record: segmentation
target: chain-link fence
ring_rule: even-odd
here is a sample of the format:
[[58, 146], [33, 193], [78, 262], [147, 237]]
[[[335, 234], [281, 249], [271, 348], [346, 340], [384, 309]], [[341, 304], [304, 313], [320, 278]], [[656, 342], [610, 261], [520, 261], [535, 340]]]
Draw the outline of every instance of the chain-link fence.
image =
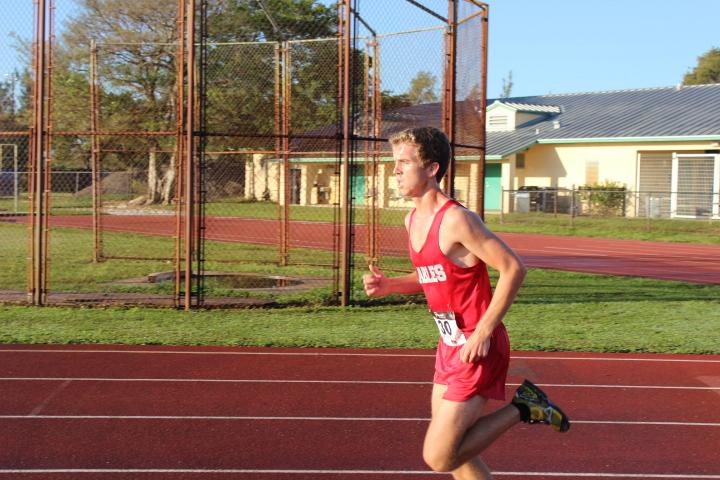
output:
[[11, 292], [18, 299], [24, 301], [28, 278], [27, 259], [29, 255], [27, 216], [29, 211], [28, 176], [28, 164], [30, 152], [29, 113], [32, 92], [30, 75], [32, 61], [29, 47], [21, 38], [32, 37], [33, 2], [14, 2], [12, 8], [5, 7], [0, 19], [0, 34], [3, 39], [0, 43], [0, 258], [2, 262], [0, 269], [0, 292]]
[[459, 193], [476, 179], [483, 140], [484, 48], [485, 6], [473, 1], [427, 0], [424, 11], [412, 3], [391, 6], [346, 0], [337, 9], [318, 2], [244, 2], [234, 6], [222, 1], [167, 0], [154, 5], [138, 0], [113, 0], [100, 4], [67, 0], [36, 0], [34, 10], [18, 6], [2, 19], [5, 48], [15, 42], [16, 60], [8, 60], [0, 85], [0, 227], [4, 231], [3, 258], [15, 261], [0, 286], [36, 303], [75, 301], [145, 301], [178, 305], [256, 302], [351, 301], [352, 280], [369, 261], [395, 270], [409, 269], [402, 218], [409, 204], [397, 194], [387, 137], [400, 129], [423, 124], [446, 129], [456, 145], [456, 154], [471, 158], [475, 169], [457, 168], [466, 178]]
[[572, 225], [577, 218], [588, 218], [623, 219], [629, 222], [643, 221], [650, 226], [654, 220], [683, 219], [703, 220], [707, 221], [720, 220], [720, 207], [719, 194], [710, 190], [704, 192], [694, 191], [632, 191], [624, 189], [570, 188], [525, 187], [518, 190], [503, 190], [500, 211], [495, 213], [503, 223], [537, 223], [546, 220], [558, 225], [554, 218]]

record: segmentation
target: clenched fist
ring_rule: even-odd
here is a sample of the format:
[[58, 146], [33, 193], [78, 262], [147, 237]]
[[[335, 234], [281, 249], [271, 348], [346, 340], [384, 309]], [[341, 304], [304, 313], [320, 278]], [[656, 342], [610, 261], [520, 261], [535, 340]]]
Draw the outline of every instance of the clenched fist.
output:
[[367, 295], [372, 297], [375, 296], [382, 296], [386, 281], [386, 277], [382, 271], [370, 263], [369, 268], [371, 273], [363, 275], [363, 279], [364, 289]]

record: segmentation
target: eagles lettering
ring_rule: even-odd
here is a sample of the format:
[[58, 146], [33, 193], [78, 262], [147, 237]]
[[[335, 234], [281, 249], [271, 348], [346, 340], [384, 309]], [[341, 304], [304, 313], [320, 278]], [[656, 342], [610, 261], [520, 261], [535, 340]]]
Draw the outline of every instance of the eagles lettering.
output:
[[437, 283], [446, 281], [447, 277], [442, 264], [435, 264], [437, 265], [423, 266], [416, 267], [418, 278], [420, 284]]

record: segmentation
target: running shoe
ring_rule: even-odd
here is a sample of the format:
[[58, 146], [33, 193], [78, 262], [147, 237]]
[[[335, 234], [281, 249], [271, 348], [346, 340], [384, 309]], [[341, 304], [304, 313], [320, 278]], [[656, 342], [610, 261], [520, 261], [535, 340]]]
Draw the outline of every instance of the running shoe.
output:
[[525, 380], [518, 388], [514, 395], [512, 402], [521, 412], [522, 421], [526, 423], [542, 423], [550, 425], [553, 429], [559, 432], [566, 432], [570, 427], [569, 418], [563, 413], [561, 409], [549, 401], [546, 394], [529, 380]]

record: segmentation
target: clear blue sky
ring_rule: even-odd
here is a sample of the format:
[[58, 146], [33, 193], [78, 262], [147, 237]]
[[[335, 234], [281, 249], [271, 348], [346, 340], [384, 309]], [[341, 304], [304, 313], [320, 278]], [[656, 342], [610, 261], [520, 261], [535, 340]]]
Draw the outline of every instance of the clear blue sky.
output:
[[[697, 57], [714, 46], [720, 47], [720, 0], [686, 0], [682, 2], [666, 0], [606, 0], [602, 2], [586, 0], [498, 0], [490, 2], [490, 25], [488, 91], [490, 97], [498, 96], [502, 88], [502, 81], [512, 69], [514, 86], [511, 94], [518, 96], [666, 86], [679, 84], [684, 73], [695, 65]], [[402, 0], [360, 0], [360, 6], [368, 21], [380, 32], [396, 31], [419, 26], [438, 25], [436, 20]], [[12, 30], [28, 38], [32, 35], [32, 0], [2, 0], [3, 14], [0, 18], [0, 78], [17, 64], [17, 54], [9, 47], [14, 41], [7, 36]], [[425, 68], [419, 59], [416, 65], [410, 61], [406, 70], [394, 65], [384, 65], [384, 87], [398, 92], [406, 89], [413, 72]], [[71, 12], [73, 0], [56, 0], [59, 18]], [[420, 0], [425, 4], [444, 13], [447, 0]], [[174, 6], [176, 0], [157, 0], [166, 1]], [[417, 45], [421, 52], [426, 45]]]
[[[720, 0], [686, 0], [682, 2], [666, 0], [607, 0], [603, 1], [579, 0], [490, 0], [488, 74], [488, 96], [497, 97], [502, 90], [502, 81], [512, 69], [513, 83], [512, 96], [520, 96], [666, 86], [678, 84], [687, 70], [695, 66], [698, 57], [714, 46], [720, 47]], [[415, 23], [435, 24], [435, 20], [425, 13], [409, 6], [405, 0], [361, 0], [360, 6], [378, 31], [391, 31], [406, 28]], [[447, 0], [420, 0], [445, 13]], [[377, 14], [372, 16], [372, 8], [377, 8]]]

